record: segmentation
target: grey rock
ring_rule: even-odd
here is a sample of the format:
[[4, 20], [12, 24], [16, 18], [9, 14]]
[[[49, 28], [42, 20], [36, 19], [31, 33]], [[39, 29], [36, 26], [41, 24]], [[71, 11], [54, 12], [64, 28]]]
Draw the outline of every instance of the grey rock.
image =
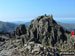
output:
[[55, 22], [55, 19], [54, 21], [52, 16], [48, 16], [44, 15], [42, 16], [37, 17], [34, 21], [33, 19], [29, 25], [28, 30], [29, 38], [32, 38], [32, 42], [33, 41], [37, 43], [44, 43], [45, 42], [47, 44], [51, 44], [49, 45], [55, 46], [56, 43], [61, 43], [59, 42], [64, 43], [64, 41], [67, 41], [67, 36], [64, 34], [67, 33], [66, 30], [65, 30], [59, 25]]
[[25, 25], [23, 24], [18, 26], [17, 25], [15, 32], [15, 34], [19, 36], [25, 34], [26, 34], [27, 31]]

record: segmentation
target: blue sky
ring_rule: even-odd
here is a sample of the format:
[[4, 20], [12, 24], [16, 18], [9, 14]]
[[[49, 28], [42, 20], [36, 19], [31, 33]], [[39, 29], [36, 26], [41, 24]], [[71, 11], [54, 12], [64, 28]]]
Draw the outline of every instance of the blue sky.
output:
[[47, 14], [53, 14], [55, 20], [60, 21], [64, 20], [63, 21], [63, 23], [66, 19], [67, 20], [71, 21], [69, 20], [73, 21], [71, 20], [75, 21], [75, 0], [0, 0], [0, 21], [6, 21], [10, 22], [15, 21], [25, 21], [26, 22], [31, 20], [40, 15]]

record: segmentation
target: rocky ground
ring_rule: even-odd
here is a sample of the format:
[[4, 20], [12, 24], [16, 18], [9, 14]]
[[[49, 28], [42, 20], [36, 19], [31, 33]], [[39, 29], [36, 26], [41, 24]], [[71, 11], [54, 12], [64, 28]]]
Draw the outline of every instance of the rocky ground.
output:
[[[24, 24], [23, 26], [23, 24], [17, 27], [13, 33], [8, 35], [9, 39], [6, 40], [5, 37], [3, 43], [1, 40], [0, 45], [0, 56], [56, 56], [54, 55], [60, 56], [60, 51], [75, 51], [75, 37], [70, 35], [70, 31], [69, 33], [66, 29], [65, 31], [60, 25], [59, 26], [55, 20], [53, 20], [53, 16], [51, 15], [46, 16], [48, 15], [41, 15], [43, 16], [38, 16], [36, 19], [32, 20], [27, 29], [25, 26]], [[3, 38], [2, 36], [1, 39]]]

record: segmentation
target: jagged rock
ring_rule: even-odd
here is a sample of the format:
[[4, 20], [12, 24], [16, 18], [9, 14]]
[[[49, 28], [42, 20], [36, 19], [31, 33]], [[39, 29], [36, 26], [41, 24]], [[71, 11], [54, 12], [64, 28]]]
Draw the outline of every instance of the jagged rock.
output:
[[[15, 37], [13, 38], [11, 38], [8, 42], [7, 40], [4, 44], [2, 41], [1, 45], [2, 45], [0, 48], [0, 56], [5, 56], [3, 55], [8, 56], [60, 56], [60, 51], [58, 50], [62, 49], [63, 46], [63, 49], [68, 50], [72, 49], [70, 50], [75, 50], [75, 38], [73, 37], [70, 38], [70, 34], [69, 33], [71, 32], [67, 32], [69, 31], [63, 29], [60, 25], [59, 26], [55, 20], [54, 21], [52, 14], [51, 16], [43, 15], [44, 16], [40, 16], [33, 20], [31, 22], [27, 30], [25, 26], [26, 25], [22, 25], [18, 26], [12, 35], [12, 37]], [[14, 38], [16, 37], [18, 37], [18, 38]], [[69, 35], [69, 39], [68, 37]]]
[[[64, 30], [60, 25], [57, 24], [57, 22], [54, 20], [52, 15], [47, 16], [47, 15], [42, 15], [42, 16], [40, 16], [35, 19], [31, 21], [31, 23], [29, 25], [28, 29], [26, 29], [25, 25], [23, 24], [23, 25], [21, 25], [16, 28], [16, 32], [15, 33], [16, 35], [21, 36], [22, 38], [24, 37], [25, 38], [25, 44], [27, 42], [33, 41], [37, 43], [40, 43], [44, 45], [51, 45], [51, 46], [54, 46], [60, 43], [64, 43], [64, 42], [67, 42], [67, 35], [66, 34], [69, 34], [69, 32], [67, 30]], [[21, 36], [21, 35], [24, 35], [24, 36]], [[67, 33], [65, 34], [65, 33]], [[24, 41], [23, 41], [24, 42]]]
[[[59, 55], [59, 52], [60, 54], [59, 50], [57, 50], [54, 48], [49, 47], [45, 47], [41, 44], [38, 44], [37, 42], [37, 44], [33, 42], [29, 42], [27, 45], [26, 43], [24, 47], [23, 45], [23, 47], [19, 49], [20, 48], [14, 48], [2, 50], [0, 53], [0, 56], [4, 56], [2, 55], [9, 56], [46, 56], [51, 55], [51, 56], [55, 54], [57, 51]], [[51, 51], [48, 51], [49, 50]], [[52, 51], [53, 50], [55, 51]]]
[[53, 16], [52, 15], [50, 16], [42, 15], [44, 16], [40, 16], [30, 22], [32, 23], [29, 24], [28, 31], [29, 36], [28, 34], [29, 38], [32, 38], [32, 42], [33, 41], [37, 43], [39, 42], [40, 43], [44, 43], [45, 44], [54, 46], [56, 43], [61, 43], [59, 42], [64, 43], [64, 41], [67, 41], [67, 36], [64, 34], [67, 33], [61, 26], [57, 24], [55, 20], [53, 20]]
[[75, 35], [72, 35], [71, 37], [71, 41], [74, 42], [75, 42]]
[[11, 35], [9, 32], [1, 31], [0, 32], [0, 42], [4, 42], [6, 40], [10, 39]]
[[70, 38], [70, 45], [68, 45], [75, 49], [75, 35], [72, 35]]
[[27, 33], [27, 32], [26, 28], [24, 24], [21, 25], [17, 27], [16, 28], [15, 34], [19, 36]]

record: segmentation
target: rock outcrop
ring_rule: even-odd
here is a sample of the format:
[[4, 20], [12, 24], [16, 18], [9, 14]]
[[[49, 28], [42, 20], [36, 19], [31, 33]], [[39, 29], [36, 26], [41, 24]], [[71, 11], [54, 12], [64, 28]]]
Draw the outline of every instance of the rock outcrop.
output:
[[11, 35], [9, 32], [1, 31], [0, 32], [0, 42], [4, 42], [6, 40], [10, 39]]
[[57, 24], [55, 20], [54, 21], [52, 14], [51, 16], [49, 15], [50, 16], [42, 15], [44, 16], [40, 16], [33, 20], [31, 22], [29, 25], [27, 32], [27, 33], [29, 37], [28, 38], [32, 40], [30, 41], [33, 41], [37, 43], [41, 43], [42, 44], [55, 46], [57, 44], [67, 42], [67, 37], [65, 33], [67, 33], [61, 26]]
[[[8, 41], [2, 42], [0, 42], [0, 56], [53, 56], [57, 55], [55, 56], [60, 56], [60, 52], [63, 51], [75, 51], [75, 35], [73, 36], [70, 35], [70, 32], [69, 32], [63, 28], [59, 25], [58, 25], [56, 21], [54, 20], [52, 15], [46, 16], [48, 15], [44, 15], [40, 16], [35, 19], [31, 21], [27, 29], [24, 24], [21, 25], [16, 28], [16, 30], [12, 33], [13, 34], [8, 36], [11, 37]], [[0, 31], [0, 35], [2, 36], [2, 34]], [[0, 37], [1, 38], [5, 37], [4, 36], [3, 34], [3, 37]], [[5, 34], [8, 35], [8, 34], [9, 33]], [[0, 40], [4, 40], [2, 39], [0, 39]], [[18, 37], [20, 38], [17, 38]]]
[[49, 47], [45, 47], [42, 45], [37, 43], [37, 44], [33, 42], [29, 42], [29, 43], [24, 45], [22, 48], [17, 48], [19, 47], [15, 48], [11, 49], [11, 48], [7, 50], [7, 49], [4, 50], [0, 52], [0, 56], [55, 56], [55, 55], [59, 56], [60, 55], [60, 51], [56, 48]]
[[52, 15], [47, 15], [49, 16], [45, 15], [41, 15], [43, 16], [39, 16], [35, 19], [31, 21], [27, 29], [26, 28], [24, 24], [21, 25], [16, 28], [15, 35], [21, 36], [19, 37], [26, 40], [25, 41], [23, 39], [23, 43], [24, 42], [26, 43], [27, 41], [27, 43], [31, 41], [34, 41], [36, 43], [42, 43], [40, 44], [51, 46], [49, 45], [54, 46], [55, 46], [59, 44], [62, 44], [66, 42], [67, 44], [67, 36], [68, 38], [67, 34], [71, 33], [69, 32], [68, 31], [63, 29], [60, 25], [59, 26], [55, 20], [54, 20]]
[[27, 32], [26, 28], [24, 24], [21, 25], [16, 27], [15, 34], [20, 36], [21, 35], [28, 33]]

